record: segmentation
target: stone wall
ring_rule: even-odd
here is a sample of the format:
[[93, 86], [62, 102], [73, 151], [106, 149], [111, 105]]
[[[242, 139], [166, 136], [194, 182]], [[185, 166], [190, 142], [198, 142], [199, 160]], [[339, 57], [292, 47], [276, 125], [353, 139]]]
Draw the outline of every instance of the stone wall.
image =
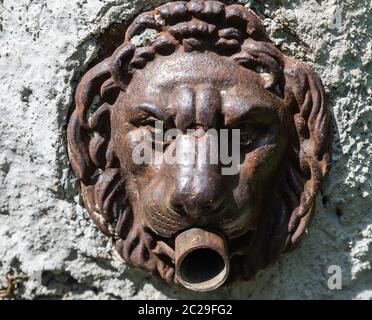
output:
[[[129, 19], [141, 9], [159, 4], [164, 1], [86, 0], [0, 0], [0, 263], [0, 288], [7, 286], [6, 275], [16, 276], [18, 287], [14, 292], [16, 298], [111, 299], [209, 298], [264, 299], [372, 299], [372, 222], [371, 129], [372, 123], [371, 90], [371, 29], [371, 5], [369, 0], [309, 0], [241, 1], [258, 12], [263, 18], [272, 39], [288, 54], [310, 63], [323, 80], [334, 113], [335, 129], [333, 168], [317, 202], [317, 211], [308, 235], [297, 250], [282, 257], [278, 263], [258, 275], [254, 281], [237, 284], [210, 293], [196, 294], [180, 289], [169, 287], [156, 278], [150, 278], [122, 262], [107, 240], [90, 221], [82, 204], [78, 186], [69, 166], [66, 154], [65, 127], [77, 81], [98, 52], [97, 39], [112, 23]], [[330, 290], [327, 285], [330, 265], [339, 265], [342, 271], [342, 290]]]

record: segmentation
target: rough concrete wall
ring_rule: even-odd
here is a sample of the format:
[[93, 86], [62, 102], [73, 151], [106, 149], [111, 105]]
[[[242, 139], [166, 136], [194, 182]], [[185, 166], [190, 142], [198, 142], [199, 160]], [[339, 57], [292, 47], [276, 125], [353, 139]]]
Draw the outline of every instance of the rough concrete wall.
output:
[[[0, 286], [6, 287], [5, 274], [24, 275], [25, 279], [18, 279], [18, 288], [15, 292], [17, 298], [56, 298], [73, 299], [92, 298], [105, 299], [214, 298], [303, 299], [307, 298], [332, 299], [372, 299], [372, 224], [371, 129], [372, 123], [371, 100], [371, 40], [368, 28], [371, 24], [371, 5], [369, 0], [306, 0], [242, 1], [262, 15], [273, 40], [290, 55], [308, 61], [322, 78], [333, 109], [335, 124], [334, 159], [331, 173], [317, 201], [317, 212], [307, 237], [296, 251], [283, 257], [276, 265], [260, 273], [254, 281], [238, 284], [209, 293], [197, 295], [181, 289], [170, 288], [155, 278], [148, 278], [142, 273], [125, 265], [114, 251], [106, 238], [99, 233], [83, 209], [76, 181], [70, 169], [66, 155], [65, 125], [77, 80], [97, 53], [96, 37], [112, 23], [128, 19], [145, 5], [158, 4], [163, 1], [88, 0], [0, 0], [0, 263]], [[328, 268], [331, 264], [342, 267], [343, 285], [342, 290], [330, 290], [327, 286]]]

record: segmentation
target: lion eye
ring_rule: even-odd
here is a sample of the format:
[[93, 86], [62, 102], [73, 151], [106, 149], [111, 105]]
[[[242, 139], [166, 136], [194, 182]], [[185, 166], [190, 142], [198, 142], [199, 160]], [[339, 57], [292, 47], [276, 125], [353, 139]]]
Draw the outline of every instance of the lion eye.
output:
[[143, 117], [139, 119], [132, 120], [130, 123], [138, 128], [142, 128], [146, 130], [149, 134], [147, 141], [147, 143], [150, 143], [152, 148], [158, 151], [162, 150], [164, 152], [166, 149], [176, 138], [171, 135], [167, 135], [168, 130], [175, 128], [175, 126], [171, 119], [167, 119], [164, 121], [157, 118], [153, 116], [146, 116], [148, 117]]
[[159, 120], [153, 117], [147, 117], [142, 119], [141, 119], [136, 122], [135, 125], [137, 126], [148, 127], [148, 129], [152, 130], [153, 127], [154, 129], [162, 125], [162, 121]]
[[258, 137], [264, 130], [263, 126], [256, 123], [250, 122], [246, 123], [238, 128], [239, 130], [240, 128], [240, 144], [243, 146], [250, 146]]
[[165, 150], [169, 145], [172, 142], [168, 140], [170, 139], [165, 139], [164, 135], [167, 129], [166, 128], [164, 122], [157, 119], [148, 119], [142, 124], [150, 131], [151, 135], [152, 143], [152, 148], [156, 150], [161, 150], [165, 151]]

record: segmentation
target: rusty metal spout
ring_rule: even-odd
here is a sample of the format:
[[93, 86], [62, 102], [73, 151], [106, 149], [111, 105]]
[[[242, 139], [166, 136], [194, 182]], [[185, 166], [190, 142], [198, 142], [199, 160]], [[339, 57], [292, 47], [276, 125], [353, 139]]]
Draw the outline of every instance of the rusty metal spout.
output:
[[224, 283], [228, 277], [230, 269], [229, 259], [226, 242], [224, 237], [212, 232], [197, 228], [193, 228], [183, 232], [176, 237], [175, 242], [175, 258], [176, 272], [179, 282], [185, 287], [194, 291], [208, 291], [216, 289]]

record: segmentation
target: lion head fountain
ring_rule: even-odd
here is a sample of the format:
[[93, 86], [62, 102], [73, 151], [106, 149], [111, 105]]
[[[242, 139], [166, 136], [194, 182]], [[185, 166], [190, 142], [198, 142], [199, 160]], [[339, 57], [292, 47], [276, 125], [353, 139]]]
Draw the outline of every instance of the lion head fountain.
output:
[[[239, 279], [249, 280], [260, 270], [275, 262], [281, 254], [293, 249], [299, 242], [309, 223], [314, 210], [315, 197], [330, 165], [331, 118], [321, 81], [307, 65], [283, 55], [267, 37], [260, 18], [252, 11], [238, 4], [227, 5], [216, 1], [193, 0], [173, 2], [137, 16], [123, 35], [124, 41], [113, 54], [90, 69], [81, 80], [77, 89], [74, 109], [68, 123], [68, 143], [71, 165], [80, 182], [85, 205], [92, 219], [104, 234], [112, 238], [119, 253], [126, 261], [165, 280], [197, 291], [212, 290], [223, 284]], [[211, 163], [198, 161], [202, 154], [219, 153], [220, 139], [214, 146], [210, 128], [216, 132], [238, 130], [239, 157], [234, 174], [222, 174], [227, 165], [221, 161]], [[149, 161], [137, 162], [132, 158], [139, 146], [145, 151], [151, 151], [151, 157], [162, 160], [181, 150], [184, 155], [193, 154], [194, 162]], [[167, 130], [175, 129], [175, 134], [159, 139], [157, 123]], [[137, 41], [143, 34], [151, 34], [145, 41]], [[147, 143], [146, 134], [153, 138], [151, 143]], [[195, 141], [198, 147], [191, 153]]]

